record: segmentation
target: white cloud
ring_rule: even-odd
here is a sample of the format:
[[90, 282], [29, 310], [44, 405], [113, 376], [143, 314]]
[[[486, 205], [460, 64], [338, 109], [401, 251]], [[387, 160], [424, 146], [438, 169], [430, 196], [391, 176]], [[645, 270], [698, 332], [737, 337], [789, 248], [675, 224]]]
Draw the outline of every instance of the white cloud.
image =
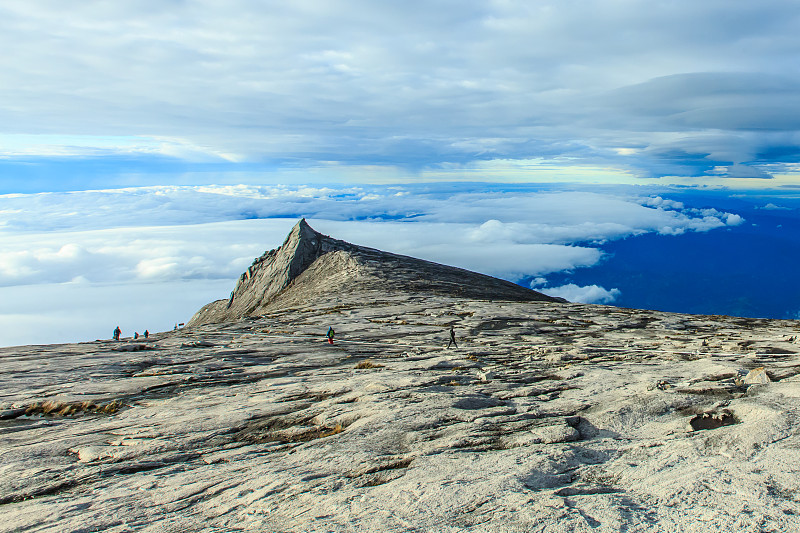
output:
[[524, 159], [535, 153], [557, 165], [570, 161], [661, 175], [667, 171], [700, 176], [718, 166], [731, 176], [767, 178], [771, 174], [755, 162], [772, 147], [798, 147], [798, 83], [794, 73], [794, 37], [800, 10], [794, 2], [763, 0], [759, 3], [679, 0], [665, 4], [562, 0], [484, 2], [480, 1], [379, 3], [342, 0], [334, 8], [323, 2], [257, 2], [253, 0], [170, 2], [119, 0], [112, 3], [6, 0], [0, 13], [0, 48], [15, 51], [0, 57], [2, 107], [0, 121], [6, 134], [53, 136], [46, 142], [24, 144], [7, 153], [62, 155], [153, 153], [178, 157], [260, 161], [286, 158], [314, 167], [324, 161], [419, 168], [442, 163], [463, 164], [490, 156], [502, 160]]
[[[712, 209], [691, 209], [663, 198], [565, 191], [459, 193], [427, 187], [296, 187], [268, 186], [166, 187], [0, 196], [0, 292], [25, 286], [35, 293], [38, 287], [80, 282], [81, 287], [103, 287], [113, 295], [115, 285], [150, 287], [155, 283], [205, 284], [219, 280], [228, 288], [215, 296], [224, 297], [253, 259], [266, 250], [279, 246], [298, 217], [305, 216], [317, 231], [348, 241], [514, 280], [597, 265], [604, 255], [597, 243], [648, 233], [677, 234], [689, 231], [702, 231], [742, 223], [741, 216]], [[575, 301], [613, 302], [614, 290], [602, 292], [600, 288], [567, 286], [556, 289]]]
[[743, 222], [741, 216], [712, 209], [685, 209], [682, 204], [657, 197], [642, 198], [583, 192], [500, 193], [429, 193], [408, 189], [400, 197], [396, 188], [329, 188], [265, 186], [171, 187], [0, 196], [0, 239], [4, 252], [0, 258], [0, 285], [64, 282], [80, 276], [95, 282], [146, 280], [235, 278], [264, 249], [278, 245], [296, 219], [303, 216], [313, 219], [319, 230], [354, 242], [515, 279], [525, 275], [537, 275], [596, 264], [603, 253], [592, 244], [644, 233], [679, 234], [689, 231], [706, 231]]
[[512, 238], [516, 242], [551, 244], [607, 240], [651, 231], [668, 233], [677, 228], [687, 231], [706, 231], [724, 225], [727, 214], [714, 209], [692, 210], [662, 199], [605, 193], [551, 191], [547, 192], [426, 192], [409, 186], [400, 197], [396, 187], [365, 187], [251, 186], [240, 185], [189, 187], [169, 186], [74, 192], [0, 196], [0, 226], [12, 232], [80, 230], [127, 226], [192, 224], [247, 219], [309, 216], [329, 220], [357, 220], [370, 219], [418, 221], [476, 225], [472, 238], [477, 242], [483, 239]]
[[188, 225], [109, 228], [104, 230], [37, 233], [30, 232], [14, 235], [0, 235], [0, 245], [4, 251], [0, 256], [0, 286], [26, 285], [44, 283], [62, 283], [80, 277], [94, 283], [117, 283], [146, 282], [161, 280], [234, 279], [266, 248], [278, 246], [293, 222], [285, 220], [249, 220], [247, 221]]
[[608, 290], [597, 285], [583, 286], [579, 286], [575, 284], [568, 284], [557, 287], [551, 287], [543, 288], [531, 287], [545, 294], [552, 296], [561, 297], [571, 302], [578, 303], [608, 304], [613, 303], [621, 294], [621, 290], [614, 288]]
[[146, 328], [151, 332], [170, 330], [178, 323], [187, 321], [197, 309], [229, 292], [232, 286], [231, 280], [194, 280], [190, 282], [178, 281], [154, 283], [90, 283], [83, 281], [56, 284], [48, 283], [0, 288], [0, 346], [10, 346], [23, 344], [77, 342], [111, 338], [114, 327], [119, 324], [126, 338], [136, 331], [142, 334]]
[[761, 207], [757, 207], [760, 209], [767, 210], [791, 210], [791, 208], [774, 204], [774, 203], [771, 202]]
[[724, 218], [725, 224], [729, 226], [735, 226], [743, 224], [745, 220], [744, 218], [737, 214], [727, 213]]

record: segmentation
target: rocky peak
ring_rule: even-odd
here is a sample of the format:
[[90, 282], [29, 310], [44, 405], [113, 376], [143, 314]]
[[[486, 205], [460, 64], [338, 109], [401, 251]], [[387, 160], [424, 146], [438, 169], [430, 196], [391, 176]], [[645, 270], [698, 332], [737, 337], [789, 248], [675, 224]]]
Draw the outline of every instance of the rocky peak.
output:
[[517, 301], [562, 301], [503, 280], [457, 268], [352, 244], [326, 236], [312, 229], [302, 218], [292, 229], [283, 244], [257, 258], [240, 277], [235, 288], [228, 299], [213, 302], [199, 310], [188, 324], [195, 325], [212, 322], [222, 322], [261, 314], [278, 301], [293, 305], [356, 290], [409, 295], [422, 293], [470, 299], [490, 299]]
[[227, 303], [226, 307], [232, 315], [247, 315], [255, 308], [267, 302], [290, 285], [292, 281], [305, 271], [320, 255], [333, 249], [331, 245], [322, 246], [326, 237], [312, 229], [305, 220], [301, 219], [292, 229], [282, 245], [278, 248], [267, 252], [254, 260], [253, 264], [241, 275]]
[[[279, 268], [285, 271], [285, 276], [280, 276], [272, 283], [274, 291], [279, 291], [286, 287], [290, 282], [298, 276], [323, 253], [323, 235], [313, 230], [303, 218], [293, 227], [283, 244], [276, 252], [273, 263]], [[253, 266], [262, 264], [257, 260]]]

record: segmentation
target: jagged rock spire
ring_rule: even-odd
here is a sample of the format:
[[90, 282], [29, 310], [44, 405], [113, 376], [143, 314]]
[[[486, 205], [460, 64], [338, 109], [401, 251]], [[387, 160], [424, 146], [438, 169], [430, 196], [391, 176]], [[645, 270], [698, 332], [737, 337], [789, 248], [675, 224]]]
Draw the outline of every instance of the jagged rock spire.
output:
[[319, 298], [335, 297], [343, 291], [364, 291], [365, 299], [376, 294], [432, 294], [458, 298], [521, 301], [562, 301], [506, 281], [462, 269], [355, 245], [320, 234], [309, 226], [302, 218], [292, 229], [281, 246], [262, 255], [242, 274], [229, 299], [212, 302], [197, 312], [188, 325], [232, 320], [262, 314], [279, 300], [288, 305], [308, 304]]
[[243, 273], [230, 297], [227, 307], [234, 314], [242, 313], [247, 314], [253, 309], [267, 302], [283, 290], [322, 254], [322, 240], [324, 236], [313, 230], [303, 217], [292, 229], [282, 245], [278, 249], [269, 251], [255, 260], [251, 266]]

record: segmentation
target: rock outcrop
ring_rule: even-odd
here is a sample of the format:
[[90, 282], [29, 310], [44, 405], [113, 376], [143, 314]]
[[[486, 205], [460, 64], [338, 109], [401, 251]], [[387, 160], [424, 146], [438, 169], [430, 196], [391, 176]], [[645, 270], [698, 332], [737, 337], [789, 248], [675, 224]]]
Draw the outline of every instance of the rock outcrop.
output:
[[[488, 301], [410, 292], [384, 297], [368, 290], [312, 300], [253, 319], [210, 324], [153, 334], [145, 342], [147, 350], [115, 352], [116, 341], [0, 349], [0, 533], [85, 531], [154, 533], [167, 531], [472, 533], [547, 532], [615, 532], [800, 531], [800, 406], [800, 346], [790, 339], [797, 335], [799, 322], [684, 315], [570, 303]], [[748, 369], [771, 380], [746, 386], [740, 378]], [[447, 349], [450, 326], [455, 328], [459, 348]], [[334, 345], [325, 341], [328, 325], [337, 329]]]
[[416, 293], [486, 300], [565, 302], [507, 281], [463, 269], [356, 245], [321, 234], [310, 227], [303, 218], [292, 229], [283, 244], [279, 248], [263, 253], [240, 277], [228, 300], [218, 300], [205, 306], [193, 316], [188, 325], [224, 322], [263, 314], [268, 311], [324, 297], [330, 298], [342, 293], [373, 291], [384, 294], [399, 294]]
[[[238, 284], [232, 298], [207, 306], [191, 326], [142, 339], [0, 349], [0, 533], [83, 531], [123, 532], [214, 531], [326, 533], [332, 531], [455, 532], [602, 531], [800, 531], [800, 407], [799, 322], [687, 315], [556, 302], [510, 283], [466, 271], [344, 243], [316, 233], [301, 220], [283, 246], [260, 257]], [[323, 336], [330, 325], [337, 331], [334, 345]], [[447, 348], [452, 326], [459, 347]]]

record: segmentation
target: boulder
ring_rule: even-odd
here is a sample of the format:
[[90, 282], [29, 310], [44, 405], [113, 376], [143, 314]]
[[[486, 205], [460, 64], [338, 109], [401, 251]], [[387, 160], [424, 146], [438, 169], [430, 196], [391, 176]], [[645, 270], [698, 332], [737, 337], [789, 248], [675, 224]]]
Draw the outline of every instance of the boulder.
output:
[[763, 384], [771, 383], [771, 380], [765, 371], [764, 367], [759, 367], [751, 370], [749, 372], [743, 379], [743, 385]]

